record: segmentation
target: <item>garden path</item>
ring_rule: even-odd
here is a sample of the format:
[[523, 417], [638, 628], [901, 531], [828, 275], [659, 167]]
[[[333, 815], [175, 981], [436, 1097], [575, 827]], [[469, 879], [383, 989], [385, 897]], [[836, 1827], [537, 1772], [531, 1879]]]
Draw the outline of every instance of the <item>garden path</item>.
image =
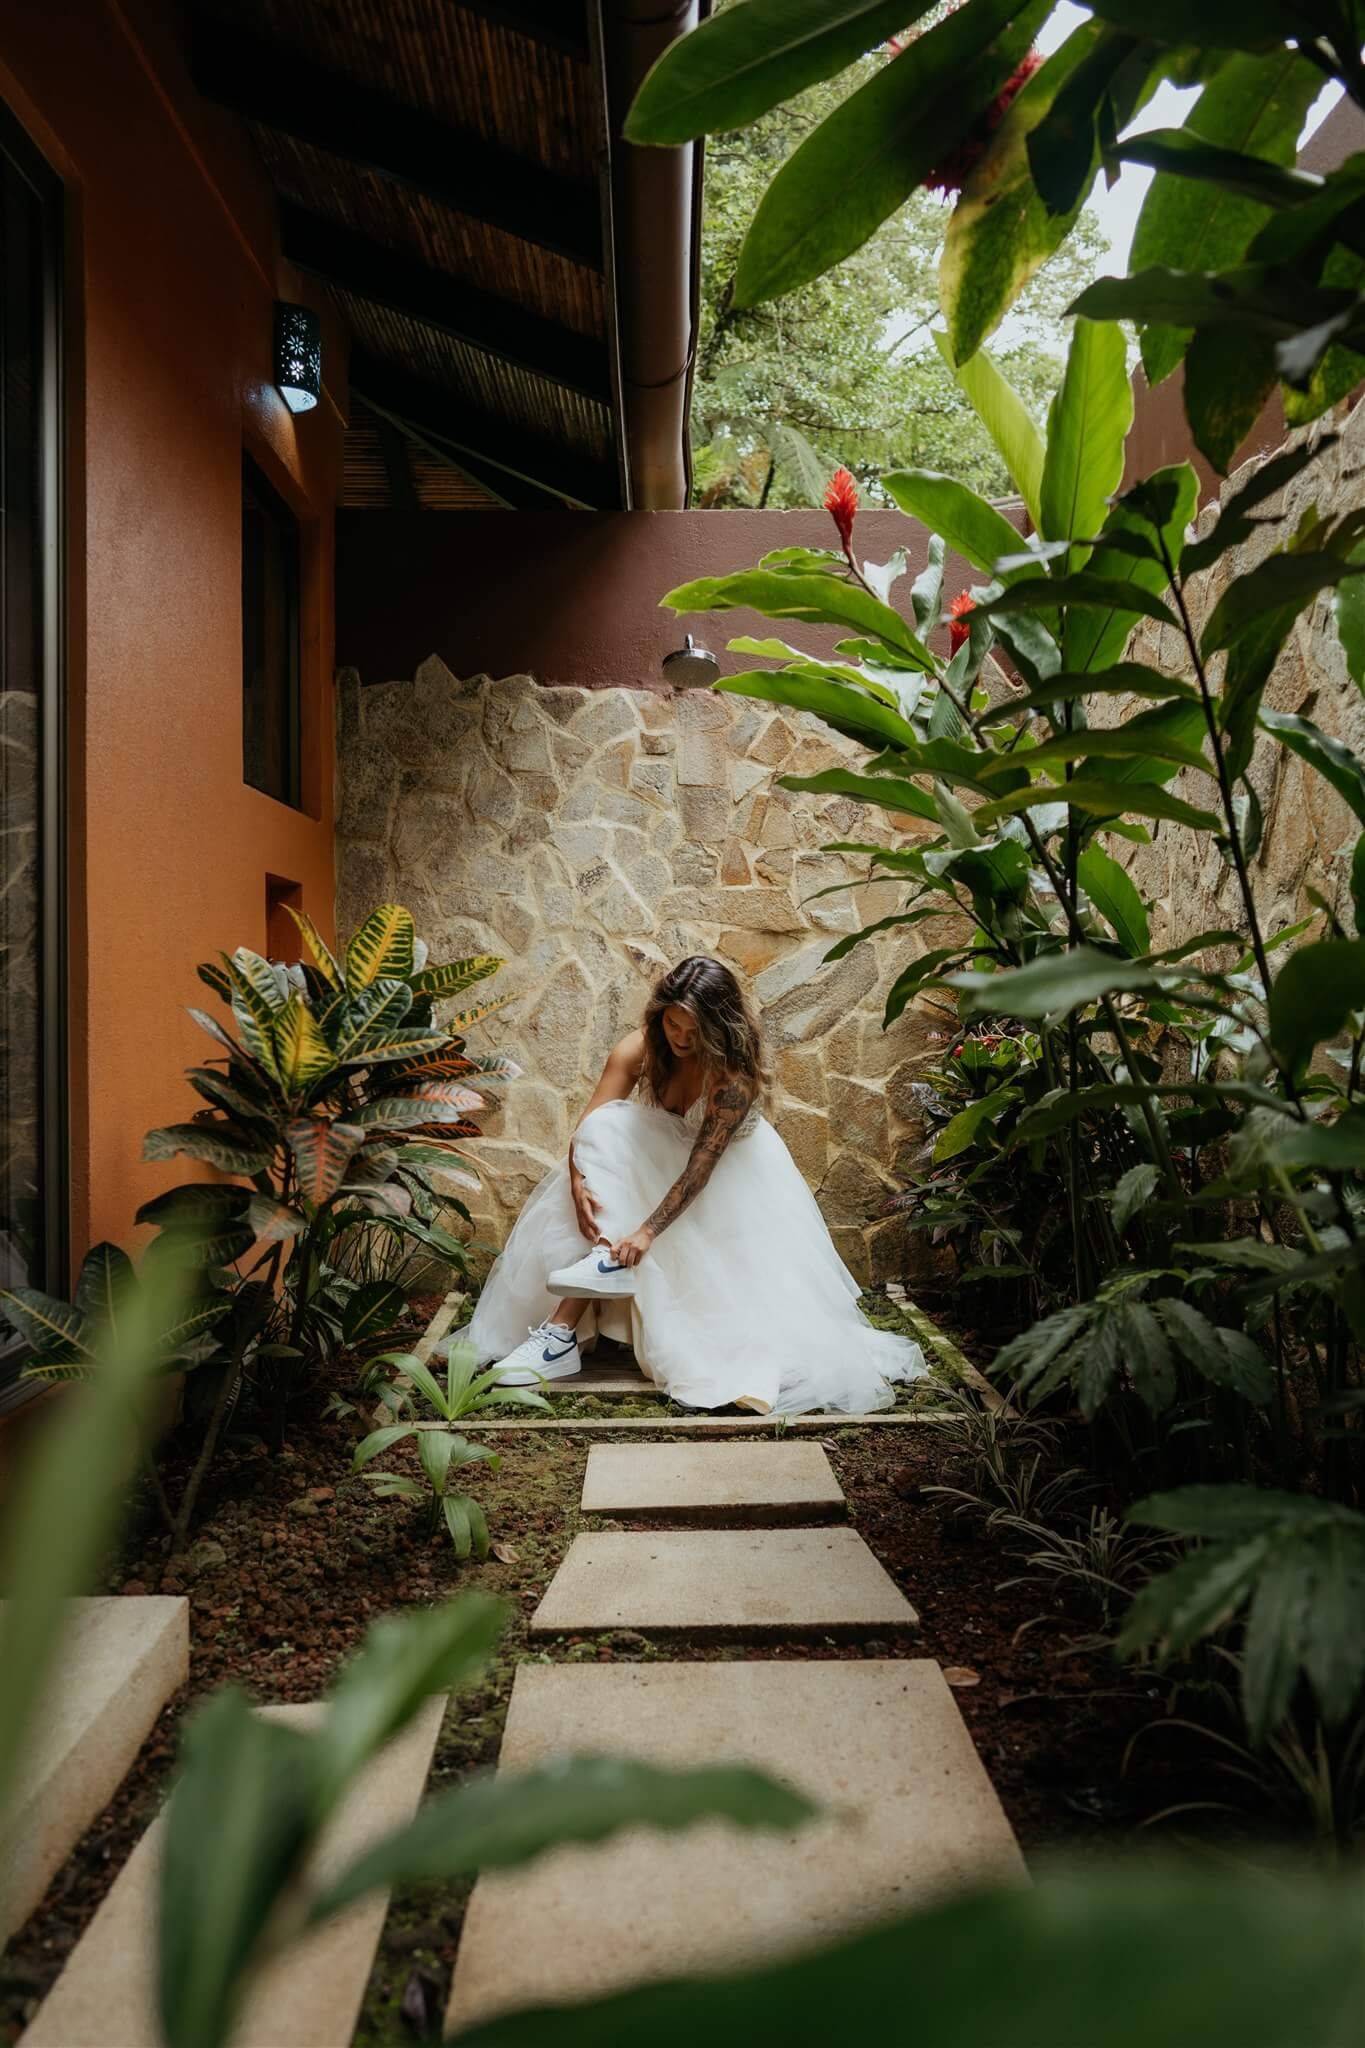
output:
[[[824, 1817], [790, 1837], [708, 1825], [677, 1836], [636, 1829], [598, 1848], [562, 1850], [525, 1870], [481, 1877], [469, 1902], [446, 2021], [457, 2029], [527, 2002], [580, 2000], [647, 1979], [740, 1964], [821, 1939], [975, 1876], [1022, 1876], [1022, 1856], [940, 1668], [933, 1660], [747, 1661], [741, 1652], [732, 1661], [521, 1665], [516, 1674], [498, 1768], [516, 1770], [566, 1750], [610, 1750], [676, 1766], [741, 1760], [779, 1775], [822, 1805]], [[602, 1530], [577, 1536], [531, 1622], [533, 1635], [626, 1628], [647, 1636], [874, 1640], [915, 1628], [916, 1614], [853, 1528], [773, 1526], [805, 1506], [812, 1521], [845, 1505], [819, 1445], [710, 1443], [594, 1446], [584, 1484], [583, 1509], [655, 1522], [687, 1518], [746, 1526]]]

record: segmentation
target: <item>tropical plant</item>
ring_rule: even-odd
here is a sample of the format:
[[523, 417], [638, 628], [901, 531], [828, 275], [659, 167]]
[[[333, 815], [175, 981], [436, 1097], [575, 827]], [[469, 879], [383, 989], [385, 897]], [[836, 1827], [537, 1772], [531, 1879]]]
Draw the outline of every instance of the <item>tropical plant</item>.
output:
[[[919, 191], [837, 267], [779, 300], [743, 308], [732, 297], [735, 273], [750, 221], [775, 167], [819, 121], [894, 60], [890, 48], [869, 46], [839, 77], [822, 81], [748, 126], [717, 138], [707, 151], [702, 213], [697, 356], [691, 408], [695, 506], [818, 505], [836, 452], [876, 499], [882, 473], [911, 463], [944, 467], [988, 496], [1011, 489], [1000, 456], [928, 332], [947, 211], [937, 192]], [[1054, 338], [1064, 308], [1102, 268], [1103, 241], [1088, 209], [1053, 263], [1034, 280], [1015, 308], [1001, 362], [1034, 417], [1043, 417], [1061, 372]]]
[[282, 1435], [285, 1402], [301, 1362], [344, 1348], [362, 1351], [387, 1338], [404, 1311], [404, 1295], [390, 1279], [353, 1279], [356, 1238], [371, 1232], [402, 1240], [462, 1270], [466, 1247], [438, 1219], [443, 1208], [468, 1216], [459, 1198], [432, 1181], [477, 1186], [474, 1167], [456, 1141], [478, 1135], [471, 1116], [485, 1100], [471, 1083], [514, 1077], [519, 1069], [503, 1055], [469, 1052], [464, 1034], [499, 1005], [495, 1001], [435, 1023], [435, 1009], [497, 971], [502, 962], [487, 955], [431, 966], [406, 909], [386, 904], [370, 914], [338, 958], [306, 915], [294, 912], [310, 958], [288, 967], [243, 948], [197, 970], [229, 1008], [235, 1033], [201, 1010], [190, 1011], [224, 1055], [188, 1072], [190, 1083], [207, 1104], [192, 1120], [149, 1132], [143, 1155], [157, 1160], [183, 1155], [237, 1179], [178, 1185], [141, 1206], [136, 1219], [189, 1246], [206, 1270], [223, 1276], [255, 1250], [250, 1268], [284, 1303], [269, 1362], [274, 1441]]
[[[1092, 318], [1134, 320], [1151, 384], [1185, 364], [1184, 401], [1195, 442], [1221, 472], [1278, 383], [1291, 425], [1315, 419], [1365, 375], [1365, 251], [1359, 224], [1365, 156], [1354, 156], [1324, 178], [1294, 168], [1298, 138], [1311, 105], [1329, 82], [1365, 107], [1360, 12], [1355, 0], [1218, 0], [1193, 12], [1168, 0], [1088, 0], [1088, 14], [1041, 63], [1030, 46], [1056, 11], [1055, 0], [969, 0], [913, 37], [902, 32], [931, 13], [929, 0], [898, 7], [875, 0], [748, 0], [672, 44], [644, 83], [625, 126], [632, 142], [667, 145], [747, 127], [856, 64], [881, 40], [895, 56], [827, 110], [771, 178], [745, 234], [733, 283], [736, 310], [764, 305], [805, 287], [855, 250], [922, 188], [958, 191], [939, 263], [938, 290], [951, 360], [966, 366], [1078, 222], [1096, 175], [1133, 162], [1156, 170], [1133, 239], [1129, 277], [1091, 284], [1072, 308]], [[1201, 88], [1183, 127], [1133, 135], [1124, 132], [1162, 81]]]
[[396, 1413], [417, 1407], [420, 1394], [430, 1412], [430, 1421], [398, 1421], [371, 1432], [354, 1450], [352, 1472], [362, 1472], [374, 1458], [415, 1437], [425, 1485], [410, 1476], [383, 1471], [364, 1473], [379, 1498], [428, 1499], [432, 1534], [444, 1522], [458, 1558], [487, 1556], [490, 1532], [479, 1501], [452, 1486], [452, 1475], [464, 1466], [483, 1461], [496, 1469], [500, 1461], [493, 1452], [455, 1433], [450, 1426], [464, 1416], [477, 1415], [497, 1405], [518, 1405], [549, 1412], [550, 1403], [530, 1389], [499, 1386], [495, 1371], [476, 1372], [474, 1348], [459, 1344], [450, 1346], [445, 1386], [416, 1355], [391, 1353], [382, 1360], [398, 1368], [398, 1376], [379, 1391], [381, 1401]]

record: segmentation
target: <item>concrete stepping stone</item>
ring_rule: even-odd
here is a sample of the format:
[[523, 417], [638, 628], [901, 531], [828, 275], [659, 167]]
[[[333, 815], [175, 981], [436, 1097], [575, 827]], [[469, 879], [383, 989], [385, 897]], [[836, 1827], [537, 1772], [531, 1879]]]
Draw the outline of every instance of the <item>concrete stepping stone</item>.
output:
[[911, 1631], [918, 1625], [915, 1612], [859, 1535], [851, 1529], [803, 1528], [763, 1530], [696, 1530], [638, 1533], [605, 1531], [577, 1535], [529, 1624], [533, 1635], [618, 1629], [712, 1635], [740, 1632], [847, 1637], [864, 1632]]
[[[154, 1943], [158, 1865], [162, 1824], [159, 1820], [144, 1834], [69, 1959], [65, 1968], [21, 2040], [21, 2048], [162, 2048], [163, 2037], [155, 2015]], [[287, 1949], [258, 1978], [233, 2037], [233, 2048], [350, 2048], [386, 1914], [387, 1894], [368, 1897]], [[428, 1700], [406, 1730], [363, 1772], [319, 1848], [314, 1875], [321, 1880], [339, 1869], [374, 1840], [412, 1817], [420, 1801], [446, 1704], [444, 1695]], [[269, 1717], [302, 1726], [322, 1710], [316, 1706], [265, 1708]]]
[[828, 1816], [789, 1836], [744, 1833], [714, 1822], [676, 1836], [639, 1828], [592, 1849], [563, 1849], [523, 1870], [481, 1876], [468, 1907], [446, 2023], [462, 2028], [516, 2006], [579, 2001], [651, 1978], [721, 1970], [822, 1944], [855, 1925], [895, 1915], [969, 1881], [1022, 1878], [1024, 1865], [1013, 1834], [937, 1664], [921, 1660], [522, 1666], [516, 1676], [498, 1769], [514, 1772], [573, 1749], [629, 1754], [675, 1766], [742, 1760], [783, 1778], [827, 1807]]
[[823, 1448], [817, 1443], [762, 1442], [594, 1444], [589, 1453], [581, 1503], [583, 1511], [614, 1516], [643, 1514], [681, 1524], [768, 1525], [786, 1522], [807, 1523], [838, 1518], [846, 1511], [845, 1497]]
[[64, 1660], [43, 1713], [24, 1783], [19, 1787], [0, 1862], [0, 1941], [24, 1922], [41, 1899], [53, 1875], [118, 1788], [167, 1700], [187, 1680], [189, 1658], [188, 1601], [181, 1596], [126, 1597], [75, 1599]]

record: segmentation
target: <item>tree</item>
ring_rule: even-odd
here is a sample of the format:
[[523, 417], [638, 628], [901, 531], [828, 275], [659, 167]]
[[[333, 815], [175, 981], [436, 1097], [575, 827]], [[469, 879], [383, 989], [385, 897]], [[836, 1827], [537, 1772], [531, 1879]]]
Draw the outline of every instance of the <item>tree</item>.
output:
[[[895, 55], [881, 48], [741, 131], [718, 136], [708, 145], [702, 254], [700, 340], [693, 410], [696, 503], [710, 507], [819, 504], [831, 469], [843, 462], [858, 478], [871, 502], [886, 502], [877, 479], [880, 471], [915, 466], [942, 468], [987, 496], [1006, 496], [1013, 487], [988, 435], [936, 348], [930, 330], [937, 309], [936, 272], [949, 209], [934, 193], [920, 192], [838, 267], [786, 296], [749, 310], [734, 309], [730, 291], [741, 244], [766, 186], [800, 141]], [[1096, 274], [1106, 250], [1093, 214], [1087, 211], [1058, 255], [1025, 293], [995, 354], [1040, 422], [1060, 380], [1065, 340], [1064, 309]]]

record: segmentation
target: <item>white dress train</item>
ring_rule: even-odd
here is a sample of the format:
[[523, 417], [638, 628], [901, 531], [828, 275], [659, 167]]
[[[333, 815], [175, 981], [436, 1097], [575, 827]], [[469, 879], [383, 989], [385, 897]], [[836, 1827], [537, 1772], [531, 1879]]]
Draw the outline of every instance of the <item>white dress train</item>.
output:
[[[835, 1250], [820, 1211], [780, 1135], [753, 1109], [720, 1158], [706, 1186], [657, 1239], [639, 1265], [633, 1299], [588, 1303], [578, 1329], [582, 1344], [598, 1329], [631, 1345], [643, 1373], [684, 1405], [713, 1409], [739, 1401], [764, 1413], [871, 1412], [894, 1405], [891, 1381], [911, 1381], [927, 1369], [915, 1341], [868, 1325], [857, 1308], [858, 1285]], [[577, 1164], [599, 1204], [600, 1227], [612, 1242], [643, 1222], [684, 1169], [705, 1109], [700, 1099], [684, 1117], [638, 1099], [608, 1101], [586, 1116], [573, 1141]], [[506, 1357], [556, 1305], [546, 1275], [581, 1258], [586, 1248], [573, 1207], [567, 1161], [549, 1172], [530, 1196], [491, 1271], [465, 1334], [483, 1363]]]

